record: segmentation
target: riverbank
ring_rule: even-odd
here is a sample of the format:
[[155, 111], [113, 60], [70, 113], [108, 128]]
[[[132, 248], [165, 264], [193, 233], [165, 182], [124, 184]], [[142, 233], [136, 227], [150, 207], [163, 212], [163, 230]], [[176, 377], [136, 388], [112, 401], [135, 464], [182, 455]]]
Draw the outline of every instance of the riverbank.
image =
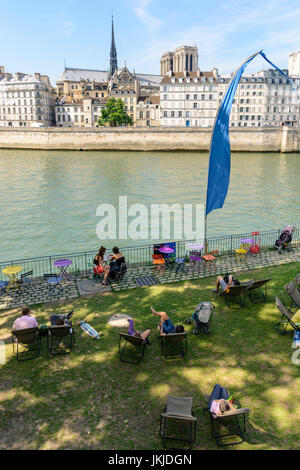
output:
[[[138, 151], [209, 151], [212, 128], [199, 128], [195, 129], [187, 128], [32, 128], [24, 129], [1, 127], [0, 132], [0, 148], [52, 150], [115, 150]], [[240, 128], [230, 130], [231, 151], [250, 152], [300, 152], [300, 128], [287, 126], [282, 127]]]

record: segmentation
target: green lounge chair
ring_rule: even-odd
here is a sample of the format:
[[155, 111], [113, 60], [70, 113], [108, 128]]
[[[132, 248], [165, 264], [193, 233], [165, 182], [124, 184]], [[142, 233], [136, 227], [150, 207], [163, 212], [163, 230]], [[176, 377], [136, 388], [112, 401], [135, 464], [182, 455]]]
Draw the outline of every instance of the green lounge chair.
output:
[[300, 323], [297, 323], [293, 322], [293, 318], [294, 314], [288, 307], [287, 308], [277, 296], [275, 299], [277, 308], [280, 312], [282, 315], [281, 321], [277, 323], [276, 328], [277, 332], [281, 335], [285, 334], [289, 325], [291, 326], [293, 330], [298, 331], [300, 331]]
[[[247, 286], [246, 287], [246, 291], [248, 294], [251, 301], [251, 302], [255, 303], [262, 302], [266, 302], [267, 300], [267, 284], [271, 279], [272, 278], [268, 278], [266, 279], [254, 281]], [[261, 287], [265, 286], [265, 292], [263, 292], [261, 288], [263, 288]]]
[[[20, 330], [11, 330], [12, 335], [13, 353], [16, 355], [17, 361], [24, 361], [32, 359], [39, 357], [40, 353], [40, 338], [38, 326], [33, 328], [29, 328]], [[26, 352], [30, 353], [28, 358]], [[20, 352], [19, 350], [22, 345], [22, 349]], [[22, 359], [19, 358], [21, 354]]]
[[[195, 441], [196, 435], [197, 418], [193, 416], [192, 409], [192, 397], [176, 397], [171, 395], [167, 395], [167, 403], [164, 411], [161, 415], [160, 424], [160, 429], [159, 434], [163, 441], [163, 447], [170, 449], [175, 449], [168, 446], [168, 441], [174, 441], [187, 442], [190, 450], [193, 442]], [[180, 432], [180, 437], [177, 436]]]
[[130, 335], [127, 333], [118, 332], [119, 338], [119, 349], [120, 361], [125, 363], [136, 364], [136, 365], [140, 363], [144, 357], [145, 349], [146, 345], [150, 345], [150, 342], [144, 340], [138, 336]]
[[285, 291], [287, 292], [291, 299], [291, 306], [290, 308], [294, 310], [300, 309], [300, 292], [295, 282], [293, 280], [286, 285], [284, 287]]
[[74, 330], [71, 325], [56, 325], [48, 327], [47, 344], [48, 351], [52, 355], [68, 354], [72, 351], [74, 344]]
[[184, 357], [187, 351], [187, 332], [182, 332], [180, 333], [170, 333], [165, 336], [159, 336], [161, 343], [161, 353], [166, 359]]
[[[204, 411], [208, 411], [211, 419], [211, 430], [212, 436], [216, 441], [217, 445], [221, 447], [226, 447], [241, 444], [244, 440], [246, 429], [246, 416], [252, 411], [247, 408], [242, 408], [239, 403], [235, 400], [238, 406], [238, 408], [234, 410], [227, 411], [216, 417], [210, 411], [211, 394], [210, 396], [207, 396], [208, 407], [205, 408]], [[229, 392], [226, 390], [229, 399], [230, 395]], [[238, 440], [235, 439], [237, 436]]]

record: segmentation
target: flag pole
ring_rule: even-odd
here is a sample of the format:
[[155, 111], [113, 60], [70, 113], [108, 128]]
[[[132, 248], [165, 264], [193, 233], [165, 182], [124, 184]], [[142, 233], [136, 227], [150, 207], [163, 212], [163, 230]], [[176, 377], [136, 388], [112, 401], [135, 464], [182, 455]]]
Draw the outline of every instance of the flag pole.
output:
[[[211, 149], [212, 142], [214, 131], [215, 126], [219, 113], [220, 109], [223, 103], [224, 98], [230, 86], [236, 75], [242, 66], [247, 62], [262, 52], [262, 50], [261, 50], [249, 56], [246, 60], [243, 61], [243, 62], [236, 70], [232, 76], [230, 81], [229, 82], [225, 92], [221, 101], [218, 108], [214, 121], [213, 128], [211, 133], [210, 144], [210, 151]], [[207, 254], [208, 243], [207, 242], [207, 222], [206, 203], [205, 205], [205, 209], [204, 230], [204, 244], [205, 254]]]

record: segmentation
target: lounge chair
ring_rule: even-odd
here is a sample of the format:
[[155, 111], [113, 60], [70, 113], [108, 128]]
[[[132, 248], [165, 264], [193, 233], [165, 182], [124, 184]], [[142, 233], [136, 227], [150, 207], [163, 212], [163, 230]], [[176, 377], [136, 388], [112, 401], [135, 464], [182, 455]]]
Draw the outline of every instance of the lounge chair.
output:
[[[163, 447], [170, 449], [175, 449], [167, 446], [168, 440], [186, 442], [189, 444], [189, 449], [191, 449], [191, 444], [195, 441], [196, 435], [197, 418], [193, 416], [192, 409], [192, 397], [176, 397], [171, 395], [167, 395], [167, 402], [165, 410], [161, 415], [160, 424], [160, 429], [159, 434], [163, 441]], [[174, 431], [180, 432], [180, 437], [176, 437]], [[178, 424], [180, 429], [176, 429]], [[173, 424], [177, 422], [177, 426]], [[182, 437], [186, 434], [186, 438]], [[168, 428], [168, 421], [170, 425]]]
[[71, 325], [57, 325], [48, 327], [47, 342], [47, 347], [50, 354], [53, 355], [68, 354], [72, 351], [74, 344], [74, 330]]
[[[271, 279], [272, 278], [268, 278], [266, 279], [254, 281], [247, 286], [246, 287], [246, 291], [248, 294], [251, 301], [251, 302], [255, 303], [262, 302], [266, 302], [267, 300], [267, 284]], [[261, 287], [265, 286], [265, 292], [261, 291]], [[255, 295], [255, 290], [258, 295]]]
[[292, 317], [293, 319], [294, 314], [288, 307], [287, 308], [277, 296], [275, 299], [277, 308], [280, 312], [282, 315], [281, 321], [276, 324], [276, 329], [279, 335], [285, 334], [289, 325], [291, 326], [293, 330], [298, 331], [300, 331], [300, 323], [297, 323], [293, 322]]
[[[11, 330], [12, 335], [13, 353], [16, 355], [17, 361], [24, 361], [32, 359], [39, 357], [40, 353], [40, 338], [38, 326], [33, 328], [29, 328], [20, 330]], [[21, 353], [21, 355], [27, 356], [22, 359], [19, 358], [20, 354], [19, 347], [22, 346], [23, 350]], [[34, 353], [29, 355], [29, 358], [26, 354], [27, 352]]]
[[161, 343], [161, 353], [166, 359], [182, 357], [186, 354], [187, 350], [187, 332], [182, 332], [180, 333], [170, 333], [163, 336], [159, 336]]
[[291, 308], [294, 309], [300, 309], [300, 293], [298, 288], [295, 282], [293, 281], [290, 282], [284, 286], [285, 291], [287, 292], [291, 299], [292, 300], [290, 309]]
[[237, 285], [235, 286], [229, 286], [227, 290], [229, 292], [223, 291], [219, 294], [224, 296], [225, 304], [225, 305], [230, 306], [233, 302], [241, 307], [244, 307], [245, 303], [245, 292], [247, 285]]
[[[212, 436], [216, 441], [217, 445], [221, 447], [227, 447], [233, 445], [241, 444], [244, 440], [244, 436], [246, 431], [246, 417], [250, 412], [251, 410], [247, 408], [242, 408], [239, 403], [235, 400], [239, 407], [237, 409], [224, 412], [223, 414], [219, 415], [215, 418], [213, 414], [210, 412], [210, 408], [212, 400], [212, 395], [208, 396], [207, 395], [208, 407], [203, 409], [209, 413], [211, 420], [211, 428]], [[226, 392], [226, 400], [230, 397], [229, 393], [225, 388]], [[229, 431], [222, 434], [222, 429]], [[234, 436], [238, 437], [238, 440], [233, 440]]]
[[[139, 364], [142, 360], [144, 358], [145, 348], [147, 344], [149, 345], [150, 343], [137, 336], [127, 334], [127, 333], [118, 332], [119, 336], [119, 349], [120, 361], [132, 364]], [[128, 343], [134, 348], [128, 348]], [[130, 349], [134, 349], [134, 353], [130, 352]]]

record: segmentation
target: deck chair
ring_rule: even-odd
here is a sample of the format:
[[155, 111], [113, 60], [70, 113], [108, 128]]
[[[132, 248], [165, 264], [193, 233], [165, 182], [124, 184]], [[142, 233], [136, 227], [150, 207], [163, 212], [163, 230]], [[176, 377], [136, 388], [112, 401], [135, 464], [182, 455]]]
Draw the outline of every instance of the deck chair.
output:
[[[197, 418], [193, 416], [192, 409], [192, 397], [188, 397], [184, 398], [167, 395], [167, 403], [164, 412], [161, 414], [159, 435], [163, 441], [163, 446], [168, 449], [175, 449], [172, 447], [168, 447], [168, 441], [176, 441], [187, 442], [190, 450], [193, 442], [195, 441], [196, 435]], [[180, 437], [176, 437], [175, 435], [180, 434]], [[182, 437], [186, 434], [185, 438]]]
[[161, 343], [161, 353], [166, 359], [184, 357], [187, 351], [187, 337], [186, 339], [187, 334], [185, 331], [180, 333], [170, 333], [165, 336], [159, 336]]
[[288, 326], [291, 326], [292, 329], [296, 331], [300, 331], [300, 323], [297, 323], [293, 322], [292, 317], [293, 319], [294, 314], [288, 307], [287, 308], [277, 296], [275, 299], [277, 308], [280, 312], [282, 315], [281, 321], [276, 324], [276, 329], [278, 333], [278, 334], [282, 335], [286, 333]]
[[[226, 447], [240, 444], [244, 441], [244, 437], [246, 430], [246, 416], [252, 411], [247, 408], [242, 408], [239, 403], [237, 409], [224, 412], [222, 415], [218, 415], [216, 419], [210, 411], [211, 395], [207, 396], [208, 406], [203, 410], [208, 412], [210, 416], [211, 420], [211, 430], [212, 436], [216, 441], [217, 445], [221, 447]], [[225, 388], [227, 397], [224, 399], [228, 399], [230, 396], [229, 392]], [[238, 440], [234, 439], [236, 436]]]
[[[247, 286], [246, 287], [246, 291], [248, 294], [250, 299], [252, 303], [266, 302], [267, 300], [267, 283], [272, 279], [270, 278], [266, 278], [268, 279], [254, 281]], [[261, 291], [261, 287], [265, 286], [265, 292]], [[254, 294], [257, 293], [257, 295]]]
[[144, 357], [145, 349], [146, 345], [149, 345], [150, 343], [137, 336], [130, 335], [127, 333], [118, 332], [119, 336], [119, 349], [120, 361], [125, 363], [136, 364], [136, 365], [140, 363]]
[[[38, 326], [33, 328], [29, 328], [20, 330], [11, 330], [12, 335], [13, 353], [16, 355], [17, 361], [21, 362], [39, 357], [40, 353], [40, 338]], [[23, 351], [19, 351], [20, 346], [22, 346]], [[20, 353], [25, 358], [20, 359]], [[28, 358], [26, 352], [30, 352], [29, 357]]]
[[293, 280], [286, 285], [284, 287], [285, 291], [287, 292], [291, 299], [291, 304], [290, 308], [294, 310], [299, 309], [300, 309], [300, 293], [296, 284]]
[[56, 325], [48, 327], [47, 344], [48, 351], [52, 355], [68, 354], [72, 351], [74, 344], [74, 329], [69, 325]]
[[247, 285], [238, 285], [236, 286], [231, 286], [226, 290], [229, 292], [222, 291], [221, 295], [225, 296], [224, 297], [225, 303], [226, 306], [230, 306], [231, 304], [235, 304], [239, 306], [240, 307], [244, 307], [245, 303], [245, 292]]

